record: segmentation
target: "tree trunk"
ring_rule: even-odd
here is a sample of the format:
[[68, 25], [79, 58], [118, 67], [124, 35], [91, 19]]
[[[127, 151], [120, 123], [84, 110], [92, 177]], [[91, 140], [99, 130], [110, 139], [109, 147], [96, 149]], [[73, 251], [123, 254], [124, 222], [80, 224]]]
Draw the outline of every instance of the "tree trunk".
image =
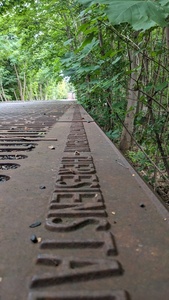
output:
[[26, 75], [24, 71], [24, 76], [23, 89], [23, 99], [25, 99], [26, 89]]
[[127, 108], [127, 112], [124, 123], [125, 127], [123, 129], [121, 137], [120, 145], [120, 149], [124, 152], [130, 149], [130, 148], [132, 144], [132, 136], [134, 129], [134, 120], [137, 104], [138, 96], [138, 92], [136, 89], [137, 78], [137, 74], [135, 69], [137, 66], [137, 58], [133, 51], [130, 51], [129, 53], [131, 69], [133, 71], [131, 74], [128, 86], [128, 93]]
[[16, 74], [18, 85], [20, 97], [21, 100], [24, 101], [24, 98], [22, 85], [21, 81], [19, 77], [18, 71], [16, 66], [14, 63], [14, 69]]
[[8, 101], [8, 99], [6, 97], [4, 89], [2, 83], [1, 86], [1, 91], [2, 91], [1, 95], [4, 100], [4, 101]]
[[155, 127], [155, 123], [156, 124], [152, 108], [152, 104], [151, 102], [149, 110], [151, 118], [152, 124], [154, 126], [154, 130], [155, 134], [158, 147], [159, 151], [160, 151], [161, 157], [163, 161], [164, 165], [166, 169], [167, 174], [169, 177], [169, 164], [166, 152], [165, 151], [162, 144], [162, 139], [161, 141], [159, 133]]
[[0, 94], [0, 101], [4, 102], [3, 101], [3, 98], [1, 92]]
[[15, 100], [17, 100], [17, 96], [15, 90], [14, 91]]
[[28, 94], [29, 101], [30, 100], [34, 100], [33, 90], [32, 87], [31, 82], [30, 84]]
[[42, 85], [41, 83], [39, 87], [40, 89], [40, 99], [43, 100], [43, 93], [42, 89]]
[[166, 27], [166, 44], [168, 50], [169, 48], [169, 27]]

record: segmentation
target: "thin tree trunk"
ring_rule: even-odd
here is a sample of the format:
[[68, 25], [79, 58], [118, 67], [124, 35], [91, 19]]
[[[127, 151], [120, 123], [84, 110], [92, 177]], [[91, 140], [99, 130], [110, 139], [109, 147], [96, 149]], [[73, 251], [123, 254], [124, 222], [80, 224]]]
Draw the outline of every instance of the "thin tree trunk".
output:
[[24, 98], [22, 85], [21, 81], [19, 77], [18, 71], [15, 63], [14, 65], [14, 69], [16, 74], [18, 85], [20, 97], [23, 102], [24, 100]]
[[40, 100], [43, 100], [43, 93], [42, 88], [42, 84], [40, 84], [39, 87], [40, 96]]
[[6, 97], [4, 89], [2, 84], [1, 83], [2, 96], [4, 100], [4, 101], [8, 101], [8, 99]]
[[169, 27], [166, 27], [166, 45], [169, 50]]
[[26, 75], [24, 71], [24, 77], [23, 90], [23, 99], [25, 100], [26, 86]]
[[0, 98], [3, 103], [3, 98], [1, 92], [0, 94]]
[[128, 93], [127, 108], [127, 112], [124, 123], [125, 125], [125, 127], [123, 127], [120, 144], [120, 149], [124, 152], [130, 149], [130, 148], [132, 144], [132, 136], [134, 129], [134, 119], [137, 105], [138, 95], [138, 91], [136, 90], [137, 74], [135, 70], [134, 70], [137, 66], [137, 58], [135, 54], [130, 49], [129, 53], [131, 68], [133, 71], [130, 78], [128, 86]]
[[153, 127], [154, 125], [154, 130], [155, 134], [158, 147], [159, 150], [163, 161], [164, 165], [166, 169], [166, 171], [169, 177], [169, 163], [167, 157], [167, 156], [163, 147], [162, 142], [160, 138], [160, 137], [159, 133], [155, 127], [156, 122], [155, 121], [154, 115], [153, 113], [151, 100], [150, 99], [150, 104], [151, 102], [149, 110], [152, 123]]
[[33, 92], [31, 83], [30, 85], [28, 95], [29, 100], [34, 100]]
[[17, 96], [15, 91], [14, 89], [15, 100], [17, 100]]

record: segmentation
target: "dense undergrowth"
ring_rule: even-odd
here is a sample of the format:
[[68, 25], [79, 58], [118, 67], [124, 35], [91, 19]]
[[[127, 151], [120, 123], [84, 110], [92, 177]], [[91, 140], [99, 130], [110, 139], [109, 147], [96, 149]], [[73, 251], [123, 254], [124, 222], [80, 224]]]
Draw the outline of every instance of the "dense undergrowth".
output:
[[[164, 202], [166, 206], [169, 206], [169, 182], [167, 182], [167, 174], [164, 165], [162, 161], [158, 155], [156, 148], [151, 141], [151, 132], [149, 132], [149, 148], [146, 144], [146, 140], [142, 145], [143, 151], [139, 148], [135, 142], [133, 141], [130, 149], [125, 153], [123, 153], [126, 158], [130, 163], [137, 171], [147, 184], [149, 184], [154, 191], [159, 195]], [[107, 111], [106, 109], [101, 113], [99, 109], [89, 109], [87, 105], [84, 105], [85, 108], [95, 121], [102, 129], [110, 140], [115, 144], [118, 149], [120, 144], [120, 139], [123, 127], [116, 116], [112, 117], [113, 119], [114, 129], [108, 129], [107, 124]], [[135, 132], [135, 135], [141, 137], [143, 134], [142, 128], [139, 125], [139, 130]], [[159, 172], [156, 167], [152, 164], [151, 159], [156, 162], [162, 173]], [[148, 155], [150, 159], [143, 153], [144, 149]]]

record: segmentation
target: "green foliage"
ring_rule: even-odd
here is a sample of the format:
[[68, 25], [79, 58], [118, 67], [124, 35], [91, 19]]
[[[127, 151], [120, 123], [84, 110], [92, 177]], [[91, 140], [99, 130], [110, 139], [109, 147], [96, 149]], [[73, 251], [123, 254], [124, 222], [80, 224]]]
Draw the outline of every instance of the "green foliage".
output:
[[116, 25], [124, 23], [128, 23], [132, 26], [134, 30], [141, 30], [141, 29], [145, 30], [150, 28], [158, 24], [163, 27], [167, 25], [166, 18], [169, 13], [169, 1], [156, 1], [130, 0], [79, 0], [80, 3], [85, 4], [97, 4], [97, 3], [106, 5], [105, 12], [109, 19], [112, 24]]
[[1, 1], [0, 3], [2, 14], [0, 18], [1, 33], [0, 38], [0, 56], [1, 78], [0, 101], [5, 101], [11, 99], [20, 99], [24, 100], [35, 99], [56, 99], [57, 95], [57, 83], [62, 80], [60, 58], [66, 50], [68, 45], [63, 46], [71, 32], [74, 37], [72, 26], [70, 25], [75, 21], [69, 17], [70, 9], [74, 10], [73, 5], [73, 1], [50, 1], [50, 5], [46, 0], [33, 1], [29, 2], [23, 0], [11, 2]]
[[135, 165], [139, 166], [140, 170], [144, 167], [145, 169], [145, 165], [147, 167], [151, 166], [151, 164], [145, 156], [143, 152], [140, 150], [136, 151], [128, 151], [128, 156]]
[[110, 129], [107, 133], [106, 131], [106, 134], [113, 142], [118, 142], [121, 134], [121, 131], [118, 129], [117, 129], [113, 131], [111, 130]]
[[67, 82], [64, 80], [60, 81], [57, 85], [56, 90], [56, 98], [59, 99], [67, 99], [68, 97], [68, 92], [70, 91], [70, 87], [68, 83], [69, 82]]

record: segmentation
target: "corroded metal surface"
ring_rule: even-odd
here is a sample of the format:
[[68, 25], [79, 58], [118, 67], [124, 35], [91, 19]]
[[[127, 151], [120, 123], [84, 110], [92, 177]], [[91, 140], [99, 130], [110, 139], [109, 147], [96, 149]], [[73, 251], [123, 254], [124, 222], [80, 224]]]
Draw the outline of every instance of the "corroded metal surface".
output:
[[137, 300], [147, 299], [152, 300], [168, 299], [169, 291], [168, 280], [169, 276], [168, 265], [169, 260], [168, 213], [156, 197], [147, 187], [115, 147], [109, 141], [85, 111], [75, 103], [42, 102], [18, 107], [14, 106], [14, 112], [2, 109], [0, 131], [0, 173], [2, 177], [0, 203], [1, 214], [0, 223], [2, 229], [1, 236], [0, 256], [3, 258], [0, 264], [0, 300], [22, 299], [37, 300]]

